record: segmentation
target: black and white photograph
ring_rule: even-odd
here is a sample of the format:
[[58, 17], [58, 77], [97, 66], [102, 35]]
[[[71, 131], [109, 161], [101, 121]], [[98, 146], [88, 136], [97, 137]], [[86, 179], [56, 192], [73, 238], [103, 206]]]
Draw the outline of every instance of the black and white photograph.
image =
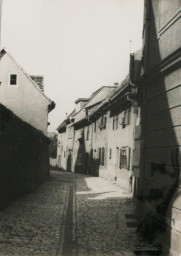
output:
[[0, 256], [154, 256], [181, 256], [181, 0], [0, 0]]

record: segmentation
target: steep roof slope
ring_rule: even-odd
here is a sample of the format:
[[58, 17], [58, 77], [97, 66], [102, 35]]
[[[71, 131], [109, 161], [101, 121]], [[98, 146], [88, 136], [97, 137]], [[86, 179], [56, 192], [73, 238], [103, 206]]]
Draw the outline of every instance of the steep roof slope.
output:
[[37, 83], [32, 79], [30, 75], [27, 74], [24, 70], [17, 62], [11, 54], [4, 49], [2, 49], [0, 53], [2, 58], [3, 58], [3, 57], [6, 53], [16, 65], [23, 73], [32, 84], [42, 95], [49, 103], [49, 112], [55, 108], [55, 104], [51, 99], [47, 97], [43, 91], [44, 90], [41, 90]]
[[86, 116], [86, 109], [89, 109], [95, 106], [100, 103], [106, 98], [107, 94], [114, 90], [116, 88], [114, 87], [108, 86], [104, 86], [100, 88], [91, 95], [90, 99], [87, 103], [74, 117], [75, 118], [74, 123], [76, 123], [85, 118]]
[[101, 109], [109, 102], [113, 101], [114, 99], [115, 98], [126, 88], [130, 81], [129, 75], [128, 74], [118, 87], [114, 88], [114, 90], [110, 91], [106, 96], [103, 101], [102, 101], [97, 105], [93, 108], [89, 110], [88, 116], [91, 116], [92, 115]]
[[65, 131], [65, 129], [70, 117], [74, 116], [75, 110], [75, 108], [67, 117], [56, 129], [56, 130], [60, 132], [61, 131]]

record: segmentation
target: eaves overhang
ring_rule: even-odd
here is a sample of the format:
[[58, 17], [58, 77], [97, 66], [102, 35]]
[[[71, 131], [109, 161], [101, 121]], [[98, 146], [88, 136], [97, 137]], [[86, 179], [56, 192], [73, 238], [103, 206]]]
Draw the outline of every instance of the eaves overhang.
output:
[[57, 128], [58, 133], [61, 133], [59, 134], [66, 132], [66, 126], [65, 126], [63, 127], [62, 127], [58, 129]]
[[49, 113], [54, 109], [56, 105], [54, 101], [51, 101], [48, 106], [48, 113]]
[[91, 123], [88, 118], [84, 117], [86, 118], [84, 118], [73, 124], [72, 123], [72, 128], [73, 126], [75, 130], [76, 130], [80, 129], [90, 124]]
[[95, 111], [88, 116], [89, 121], [96, 121], [102, 115], [107, 111], [109, 110], [111, 111], [111, 115], [115, 113], [115, 114], [118, 113], [126, 108], [131, 106], [132, 105], [134, 100], [136, 100], [137, 96], [136, 93], [137, 91], [135, 86], [134, 86], [129, 82], [121, 89], [123, 90], [118, 91], [114, 96], [109, 98], [102, 103]]
[[144, 86], [144, 82], [145, 83], [152, 81], [156, 78], [158, 77], [162, 77], [172, 72], [181, 66], [181, 46], [180, 48], [173, 52], [173, 53], [166, 57], [153, 67], [149, 69], [144, 70], [143, 74], [141, 75], [139, 80], [138, 82], [138, 86]]

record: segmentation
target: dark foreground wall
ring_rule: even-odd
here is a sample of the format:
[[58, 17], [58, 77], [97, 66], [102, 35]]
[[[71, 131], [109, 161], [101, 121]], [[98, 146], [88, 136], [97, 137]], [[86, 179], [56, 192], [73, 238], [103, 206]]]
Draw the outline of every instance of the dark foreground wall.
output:
[[140, 187], [140, 203], [137, 208], [140, 221], [139, 230], [145, 233], [153, 239], [161, 244], [162, 256], [181, 256], [181, 113], [181, 43], [181, 0], [146, 0], [145, 3], [144, 50], [143, 62], [144, 74], [141, 89], [143, 93], [142, 102], [142, 145], [141, 160]]
[[16, 116], [10, 111], [5, 108], [4, 106], [0, 105], [0, 208], [2, 208], [9, 204], [11, 201], [15, 200], [21, 196], [32, 191], [45, 180], [49, 177], [49, 164], [48, 151], [49, 141], [43, 134], [24, 122]]

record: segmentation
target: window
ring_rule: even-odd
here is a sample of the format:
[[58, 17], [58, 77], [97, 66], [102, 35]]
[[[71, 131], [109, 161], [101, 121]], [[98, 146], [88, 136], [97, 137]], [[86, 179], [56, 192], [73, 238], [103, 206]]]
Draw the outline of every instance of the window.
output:
[[119, 119], [119, 115], [114, 115], [113, 118], [113, 130], [114, 130], [118, 129]]
[[127, 109], [129, 110], [124, 111], [124, 114], [122, 118], [121, 119], [121, 123], [120, 123], [122, 126], [122, 128], [125, 128], [127, 124], [128, 126], [130, 123], [130, 117], [131, 109]]
[[109, 152], [109, 159], [113, 158], [112, 157], [112, 149], [110, 149]]
[[129, 171], [130, 165], [130, 147], [122, 147], [120, 150], [120, 169], [128, 169]]
[[106, 129], [107, 119], [107, 117], [105, 113], [101, 118], [99, 125], [100, 130]]
[[17, 74], [10, 74], [10, 78], [9, 83], [11, 85], [17, 85]]

